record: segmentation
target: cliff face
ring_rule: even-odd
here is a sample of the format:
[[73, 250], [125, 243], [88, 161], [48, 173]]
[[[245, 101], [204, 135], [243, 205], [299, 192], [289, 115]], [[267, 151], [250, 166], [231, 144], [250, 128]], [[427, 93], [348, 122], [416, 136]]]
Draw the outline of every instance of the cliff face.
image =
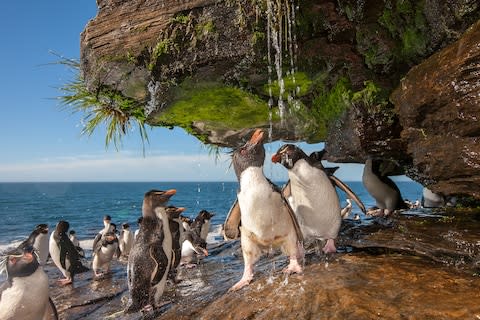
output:
[[140, 117], [153, 126], [179, 126], [205, 142], [223, 146], [235, 146], [255, 127], [272, 128], [272, 139], [313, 141], [326, 141], [328, 160], [340, 162], [363, 162], [367, 154], [394, 161], [398, 166], [394, 173], [402, 172], [444, 194], [465, 194], [480, 198], [480, 166], [478, 158], [478, 138], [480, 127], [476, 118], [479, 102], [479, 26], [480, 8], [477, 1], [367, 1], [318, 1], [302, 0], [295, 4], [252, 0], [117, 1], [98, 0], [98, 16], [89, 22], [81, 36], [81, 72], [90, 92], [112, 91], [142, 109], [141, 116], [125, 107], [121, 111], [128, 117]]

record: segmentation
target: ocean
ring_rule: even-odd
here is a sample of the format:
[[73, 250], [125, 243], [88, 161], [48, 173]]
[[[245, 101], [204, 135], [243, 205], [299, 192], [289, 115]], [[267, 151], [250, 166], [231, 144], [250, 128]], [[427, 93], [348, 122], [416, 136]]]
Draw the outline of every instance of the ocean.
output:
[[[106, 182], [82, 183], [78, 182], [68, 183], [61, 182], [55, 183], [0, 183], [0, 251], [18, 244], [28, 236], [37, 224], [44, 223], [48, 224], [51, 232], [59, 220], [67, 220], [70, 224], [70, 230], [75, 230], [81, 243], [89, 243], [103, 227], [103, 216], [107, 214], [112, 217], [112, 222], [116, 223], [119, 231], [122, 223], [129, 222], [132, 231], [138, 229], [137, 219], [141, 214], [141, 210], [144, 193], [151, 189], [176, 189], [178, 193], [171, 198], [170, 204], [186, 208], [184, 215], [194, 218], [202, 208], [215, 214], [212, 220], [212, 230], [218, 230], [218, 226], [222, 224], [230, 208], [236, 197], [238, 182]], [[422, 197], [422, 186], [418, 183], [406, 181], [397, 181], [398, 185], [404, 198], [413, 201]], [[346, 182], [351, 188], [362, 200], [367, 208], [373, 206], [375, 202], [364, 188], [360, 181]], [[344, 192], [338, 191], [341, 200], [342, 206], [346, 205]], [[352, 213], [357, 213], [364, 217], [358, 207], [354, 204]], [[218, 234], [213, 239], [221, 238]], [[282, 182], [276, 182], [280, 187]]]

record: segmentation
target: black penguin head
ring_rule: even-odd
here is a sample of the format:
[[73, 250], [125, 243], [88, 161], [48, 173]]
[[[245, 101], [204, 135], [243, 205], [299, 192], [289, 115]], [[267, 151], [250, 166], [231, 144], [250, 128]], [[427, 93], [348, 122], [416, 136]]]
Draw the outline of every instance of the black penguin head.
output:
[[34, 253], [34, 249], [32, 246], [28, 246], [22, 249], [17, 249], [8, 253], [0, 259], [0, 273], [6, 273], [7, 279], [10, 279], [16, 277], [25, 277], [30, 275], [34, 273], [37, 269], [39, 265], [36, 255]]
[[211, 213], [206, 210], [201, 210], [195, 219], [195, 220], [199, 220], [203, 221], [211, 219], [214, 215], [214, 213]]
[[66, 233], [69, 229], [69, 223], [66, 221], [62, 220], [57, 223], [57, 224], [55, 232], [58, 234]]
[[263, 145], [264, 135], [263, 131], [261, 129], [257, 129], [253, 134], [249, 141], [248, 141], [242, 146], [236, 149], [233, 153], [232, 160], [235, 172], [239, 180], [242, 172], [249, 167], [262, 167], [264, 162], [265, 156], [265, 150]]
[[166, 191], [153, 189], [145, 193], [142, 207], [143, 217], [148, 216], [155, 217], [155, 208], [165, 206], [166, 204], [173, 195], [176, 194], [176, 190], [174, 188]]
[[296, 146], [292, 144], [285, 144], [278, 149], [276, 153], [272, 157], [272, 163], [281, 163], [284, 167], [288, 169], [292, 169], [297, 161], [301, 159], [306, 159], [304, 160], [310, 161], [307, 155], [301, 149]]
[[185, 211], [185, 208], [183, 207], [168, 206], [166, 209], [167, 217], [171, 220], [179, 218], [181, 213]]
[[42, 234], [47, 234], [49, 230], [47, 224], [40, 224], [35, 227], [35, 231], [39, 233], [37, 234], [44, 233]]
[[122, 226], [123, 229], [129, 229], [130, 227], [128, 223], [123, 223]]

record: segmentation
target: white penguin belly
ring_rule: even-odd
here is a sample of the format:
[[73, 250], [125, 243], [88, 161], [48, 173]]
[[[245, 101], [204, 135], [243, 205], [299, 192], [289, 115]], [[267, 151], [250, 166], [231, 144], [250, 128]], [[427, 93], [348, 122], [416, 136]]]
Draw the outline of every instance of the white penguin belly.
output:
[[118, 243], [113, 243], [115, 244], [110, 244], [106, 246], [102, 246], [100, 250], [96, 253], [92, 263], [93, 270], [97, 270], [108, 266], [113, 258], [113, 257], [118, 247]]
[[292, 207], [299, 221], [300, 226], [305, 237], [309, 237], [325, 239], [334, 239], [337, 235], [341, 224], [340, 205], [336, 191], [327, 175], [321, 170], [311, 166], [304, 160], [299, 160], [289, 172], [293, 200]]
[[37, 250], [38, 256], [38, 261], [41, 266], [45, 265], [47, 261], [49, 252], [49, 241], [48, 234], [44, 234], [42, 233], [37, 236], [33, 245], [36, 250]]
[[57, 267], [62, 273], [64, 277], [68, 277], [71, 275], [70, 274], [67, 270], [69, 269], [70, 263], [68, 256], [65, 260], [65, 264], [66, 268], [63, 268], [60, 261], [60, 250], [59, 246], [55, 240], [54, 237], [54, 233], [52, 232], [50, 236], [49, 243], [49, 250], [52, 260]]
[[42, 320], [48, 304], [49, 291], [48, 280], [47, 276], [40, 266], [32, 275], [25, 277], [14, 277], [11, 287], [2, 292], [0, 303], [0, 319]]
[[293, 224], [283, 203], [280, 193], [274, 192], [271, 185], [264, 176], [261, 168], [255, 167], [251, 167], [242, 172], [240, 183], [240, 191], [237, 196], [241, 212], [242, 227], [256, 235], [260, 239], [266, 241], [271, 241], [275, 238], [287, 236], [293, 229]]
[[363, 173], [368, 176], [362, 177], [362, 181], [364, 185], [367, 190], [372, 196], [376, 201], [377, 206], [382, 209], [395, 209], [391, 206], [395, 206], [398, 200], [398, 196], [396, 191], [388, 185], [379, 179], [375, 174], [371, 173]]

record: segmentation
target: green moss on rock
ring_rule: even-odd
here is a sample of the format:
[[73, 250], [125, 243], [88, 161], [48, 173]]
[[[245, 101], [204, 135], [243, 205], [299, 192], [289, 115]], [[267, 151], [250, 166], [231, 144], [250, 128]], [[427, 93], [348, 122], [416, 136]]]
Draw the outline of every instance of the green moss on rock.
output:
[[[155, 118], [155, 121], [164, 126], [178, 126], [195, 135], [192, 124], [195, 122], [201, 122], [212, 128], [234, 129], [236, 130], [263, 125], [268, 122], [269, 114], [267, 104], [259, 98], [252, 94], [235, 87], [225, 86], [215, 83], [196, 85], [189, 83], [184, 83], [177, 91], [174, 103]], [[273, 118], [278, 121], [278, 116]], [[202, 140], [202, 136], [197, 138]]]

